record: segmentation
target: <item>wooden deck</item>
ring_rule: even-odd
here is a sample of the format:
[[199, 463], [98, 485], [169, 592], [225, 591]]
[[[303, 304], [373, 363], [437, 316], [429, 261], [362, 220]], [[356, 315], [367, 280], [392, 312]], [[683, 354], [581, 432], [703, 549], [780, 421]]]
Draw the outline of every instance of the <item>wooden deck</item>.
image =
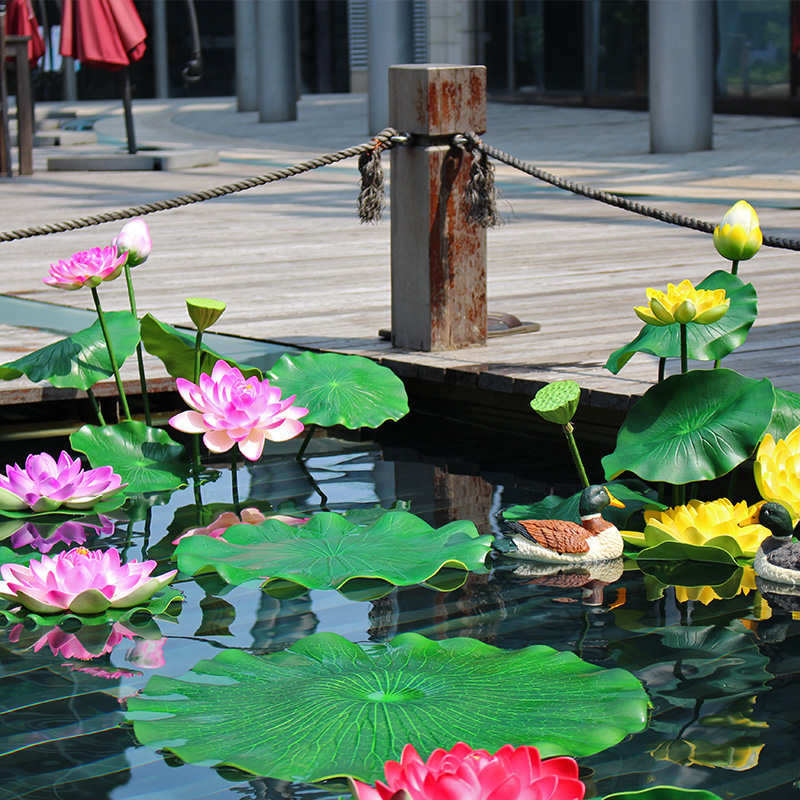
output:
[[[390, 327], [389, 225], [361, 226], [356, 218], [357, 170], [353, 159], [297, 178], [147, 217], [155, 247], [149, 261], [134, 271], [138, 308], [172, 324], [189, 324], [183, 298], [207, 295], [229, 304], [215, 331], [324, 350], [361, 353], [382, 361], [403, 376], [442, 385], [529, 396], [544, 382], [571, 377], [584, 388], [584, 404], [623, 410], [655, 380], [656, 360], [639, 354], [616, 377], [602, 367], [610, 353], [635, 336], [641, 326], [631, 308], [644, 302], [645, 289], [688, 278], [694, 281], [728, 265], [716, 254], [709, 235], [669, 226], [551, 188], [503, 165], [496, 170], [506, 224], [489, 232], [489, 308], [542, 324], [539, 332], [491, 339], [486, 347], [432, 354], [397, 351], [377, 338], [377, 329]], [[757, 207], [765, 232], [797, 237], [800, 177], [796, 145], [798, 122], [790, 119], [718, 117], [716, 149], [706, 154], [652, 155], [647, 152], [647, 116], [633, 112], [490, 105], [489, 142], [563, 176], [612, 191], [636, 195], [648, 204], [715, 222], [736, 199], [747, 199]], [[3, 231], [75, 217], [224, 184], [366, 139], [363, 96], [343, 95], [305, 99], [299, 123], [258, 124], [252, 115], [234, 113], [231, 100], [153, 102], [136, 105], [140, 141], [215, 147], [221, 153], [220, 165], [177, 172], [111, 173], [46, 173], [45, 158], [55, 149], [36, 149], [34, 176], [0, 181]], [[745, 345], [724, 363], [756, 378], [767, 376], [779, 387], [800, 392], [800, 314], [796, 276], [800, 254], [765, 247], [752, 261], [741, 264], [740, 275], [758, 288], [760, 316]], [[0, 244], [0, 290], [7, 295], [90, 309], [89, 293], [56, 291], [40, 283], [49, 263], [83, 249], [109, 243], [121, 225], [112, 223], [77, 231]], [[42, 317], [33, 317], [29, 328], [5, 327], [0, 330], [0, 364], [44, 343], [48, 335], [35, 330]], [[107, 145], [123, 139], [121, 117], [115, 104], [80, 104], [79, 111], [104, 116], [97, 128]], [[0, 403], [36, 402], [44, 392], [23, 379], [0, 385]], [[128, 307], [124, 280], [102, 286], [101, 298], [107, 311]]]

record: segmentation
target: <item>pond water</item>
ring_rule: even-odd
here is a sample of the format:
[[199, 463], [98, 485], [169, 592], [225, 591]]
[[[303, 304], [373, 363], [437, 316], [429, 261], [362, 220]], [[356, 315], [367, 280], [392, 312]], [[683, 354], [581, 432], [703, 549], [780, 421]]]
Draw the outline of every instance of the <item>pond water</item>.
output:
[[[629, 669], [643, 682], [654, 706], [648, 729], [597, 755], [579, 759], [591, 785], [587, 797], [660, 784], [710, 789], [724, 798], [800, 798], [794, 783], [800, 778], [800, 706], [795, 677], [800, 668], [800, 626], [791, 607], [771, 609], [755, 589], [751, 575], [732, 576], [716, 598], [709, 590], [665, 586], [628, 563], [622, 577], [595, 594], [593, 606], [579, 585], [527, 576], [524, 564], [501, 557], [488, 575], [471, 575], [463, 586], [447, 593], [420, 586], [396, 588], [378, 599], [360, 602], [333, 591], [316, 591], [290, 599], [277, 599], [262, 591], [257, 580], [231, 589], [218, 580], [183, 579], [175, 584], [187, 597], [178, 617], [156, 619], [145, 635], [123, 638], [110, 652], [90, 662], [54, 655], [47, 646], [32, 651], [43, 632], [10, 627], [0, 630], [0, 798], [35, 800], [191, 800], [251, 798], [301, 798], [327, 800], [348, 795], [343, 785], [309, 786], [183, 763], [136, 743], [131, 729], [123, 727], [120, 700], [138, 691], [155, 674], [180, 677], [199, 661], [230, 647], [257, 654], [274, 653], [317, 631], [332, 631], [358, 643], [382, 642], [408, 630], [436, 639], [471, 637], [508, 650], [539, 643], [574, 653], [592, 664]], [[409, 503], [412, 511], [437, 527], [456, 519], [472, 519], [483, 533], [500, 533], [499, 511], [514, 503], [538, 501], [553, 488], [563, 495], [576, 489], [558, 444], [535, 446], [556, 453], [556, 463], [546, 471], [531, 463], [532, 445], [510, 436], [437, 421], [408, 438], [414, 421], [379, 432], [375, 441], [315, 438], [305, 464], [312, 481], [295, 462], [296, 441], [272, 447], [259, 462], [239, 465], [238, 479], [242, 505], [265, 499], [276, 505], [315, 512], [323, 504], [334, 511]], [[151, 505], [88, 541], [91, 547], [115, 545], [132, 557], [168, 557], [173, 539], [193, 523], [194, 492], [189, 487]], [[231, 504], [231, 482], [226, 456], [205, 465], [221, 474], [201, 489], [204, 504]], [[148, 643], [163, 638], [163, 665]]]

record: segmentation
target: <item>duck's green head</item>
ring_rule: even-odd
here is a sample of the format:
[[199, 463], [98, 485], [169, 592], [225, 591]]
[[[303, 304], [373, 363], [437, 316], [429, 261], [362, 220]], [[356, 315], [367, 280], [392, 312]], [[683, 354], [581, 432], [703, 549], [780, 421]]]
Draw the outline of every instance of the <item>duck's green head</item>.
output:
[[760, 524], [768, 529], [772, 535], [781, 538], [788, 538], [792, 536], [793, 532], [793, 525], [791, 516], [788, 510], [781, 503], [775, 502], [767, 502], [759, 507], [753, 516], [741, 522], [740, 526], [756, 523]]
[[601, 485], [591, 485], [582, 492], [579, 505], [579, 513], [581, 517], [597, 514], [609, 505], [616, 507], [623, 508], [624, 504], [617, 500], [605, 486]]

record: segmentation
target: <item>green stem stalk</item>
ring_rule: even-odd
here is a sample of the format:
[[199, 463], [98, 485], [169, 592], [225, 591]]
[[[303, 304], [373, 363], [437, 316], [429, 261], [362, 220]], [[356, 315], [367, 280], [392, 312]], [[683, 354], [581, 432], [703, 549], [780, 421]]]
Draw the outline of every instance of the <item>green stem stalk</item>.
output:
[[681, 369], [682, 374], [688, 372], [688, 348], [686, 324], [680, 324], [680, 347]]
[[739, 260], [732, 260], [731, 273], [733, 275], [737, 275], [738, 273]]
[[105, 426], [106, 424], [98, 402], [90, 387], [85, 391], [87, 391], [87, 395], [95, 413], [99, 421], [101, 426]]
[[194, 356], [194, 369], [193, 376], [195, 385], [199, 385], [201, 364], [202, 344], [202, 332], [199, 328], [196, 333]]
[[232, 493], [235, 513], [240, 516], [241, 512], [238, 483], [238, 449], [235, 445], [232, 449], [231, 466]]
[[589, 484], [588, 478], [579, 453], [573, 433], [574, 428], [571, 421], [562, 426], [565, 436], [567, 440], [571, 456], [574, 464], [578, 472], [583, 488], [588, 488]]
[[[136, 344], [136, 351], [142, 399], [142, 403], [146, 424], [151, 427], [151, 416], [143, 358], [143, 350], [141, 341]], [[126, 262], [124, 269], [127, 284], [130, 308], [134, 316], [138, 318], [134, 292], [131, 273], [131, 269]]]
[[311, 440], [316, 429], [316, 425], [312, 423], [308, 427], [306, 434], [300, 448], [299, 449], [295, 459], [301, 460]]
[[110, 336], [107, 328], [98, 293], [96, 287], [91, 287], [91, 291], [100, 323], [104, 338], [106, 342], [107, 349], [122, 407], [126, 419], [130, 421], [132, 418], [125, 393], [116, 359], [114, 354]]
[[665, 375], [666, 357], [660, 357], [658, 367], [658, 383], [663, 382]]

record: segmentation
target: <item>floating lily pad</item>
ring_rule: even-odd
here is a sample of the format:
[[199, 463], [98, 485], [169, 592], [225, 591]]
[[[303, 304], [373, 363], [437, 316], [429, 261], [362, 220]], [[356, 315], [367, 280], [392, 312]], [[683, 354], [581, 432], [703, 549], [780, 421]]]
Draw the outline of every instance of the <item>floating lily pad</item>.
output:
[[479, 535], [473, 522], [455, 521], [436, 530], [418, 517], [405, 511], [389, 511], [363, 525], [354, 524], [342, 515], [326, 512], [317, 514], [305, 525], [291, 526], [274, 519], [255, 525], [236, 525], [227, 529], [224, 539], [201, 536], [187, 537], [178, 543], [174, 556], [181, 571], [191, 575], [215, 569], [228, 583], [237, 584], [256, 579], [288, 581], [310, 589], [338, 589], [352, 579], [380, 579], [396, 585], [411, 585], [427, 580], [445, 567], [456, 567], [467, 571], [486, 572], [483, 562], [491, 546], [492, 537]]
[[157, 593], [146, 603], [131, 608], [109, 609], [100, 614], [82, 615], [71, 612], [48, 614], [40, 614], [12, 604], [6, 601], [0, 601], [0, 627], [22, 622], [30, 631], [39, 626], [49, 626], [69, 624], [73, 628], [82, 625], [97, 625], [132, 619], [136, 621], [162, 614], [177, 616], [184, 598], [179, 590], [169, 587]]
[[282, 780], [315, 781], [337, 776], [350, 776], [369, 783], [383, 777], [385, 761], [399, 758], [404, 745], [411, 742], [424, 759], [437, 747], [450, 748], [461, 740], [493, 752], [505, 744], [538, 746], [543, 755], [566, 754], [577, 756], [600, 752], [645, 727], [648, 699], [637, 679], [623, 670], [602, 668], [585, 663], [571, 653], [537, 645], [507, 652], [473, 639], [459, 638], [436, 642], [414, 633], [402, 634], [386, 644], [362, 647], [332, 633], [315, 633], [282, 652], [263, 657], [231, 649], [193, 667], [191, 682], [160, 676], [151, 677], [141, 696], [128, 699], [128, 717], [141, 744], [169, 750], [185, 761], [229, 766]]
[[303, 423], [329, 427], [337, 424], [352, 429], [363, 427], [375, 428], [388, 420], [397, 420], [408, 413], [408, 399], [403, 383], [392, 371], [362, 356], [304, 352], [298, 355], [283, 355], [268, 374], [269, 379], [281, 388], [282, 396], [297, 395], [296, 405], [309, 408], [309, 413], [303, 417]]
[[[656, 493], [644, 483], [636, 479], [623, 479], [604, 483], [618, 500], [624, 503], [624, 508], [608, 506], [602, 512], [604, 518], [621, 528], [634, 513], [643, 509], [655, 509], [662, 510], [668, 507], [656, 500]], [[555, 519], [580, 523], [579, 505], [582, 490], [565, 499], [555, 495], [548, 496], [538, 503], [515, 505], [503, 510], [502, 517], [508, 520]]]
[[84, 426], [70, 436], [70, 444], [74, 449], [86, 454], [93, 467], [109, 466], [129, 485], [123, 490], [128, 494], [176, 489], [185, 484], [189, 473], [189, 462], [184, 448], [169, 437], [165, 431], [150, 427], [139, 421], [127, 421], [109, 426]]
[[[195, 334], [179, 330], [158, 320], [149, 313], [141, 319], [141, 336], [144, 347], [150, 354], [159, 358], [171, 376], [175, 378], [180, 377], [194, 381], [194, 364]], [[260, 369], [244, 364], [239, 364], [207, 347], [201, 342], [200, 372], [210, 374], [217, 361], [222, 360], [240, 370], [245, 378], [256, 376], [261, 380], [263, 376]]]
[[[86, 390], [101, 380], [114, 376], [99, 320], [88, 328], [18, 359], [0, 366], [0, 379], [12, 380], [24, 374], [33, 382], [47, 380], [55, 387], [68, 387]], [[132, 355], [139, 340], [139, 328], [137, 319], [129, 311], [106, 312], [105, 317], [117, 363], [121, 365], [128, 356]]]
[[675, 541], [664, 541], [652, 547], [648, 547], [639, 552], [636, 557], [636, 561], [686, 561], [705, 562], [722, 564], [739, 565], [737, 560], [744, 557], [741, 549], [733, 537], [727, 536], [719, 536], [703, 545], [697, 545]]
[[663, 481], [680, 484], [720, 477], [748, 458], [754, 452], [771, 419], [775, 393], [768, 379], [757, 381], [726, 369], [710, 370], [696, 370], [673, 376], [650, 388], [632, 408], [619, 432], [614, 452], [602, 459], [606, 475], [612, 479], [628, 469], [646, 481]]
[[[708, 325], [690, 323], [686, 325], [688, 358], [709, 361], [723, 358], [743, 343], [757, 315], [757, 298], [756, 291], [752, 284], [744, 284], [740, 278], [724, 271], [716, 271], [703, 280], [696, 288], [709, 290], [724, 289], [731, 301], [729, 310], [719, 321]], [[680, 357], [680, 326], [676, 324], [660, 327], [646, 324], [635, 339], [610, 355], [605, 367], [616, 375], [637, 351], [660, 357]]]

